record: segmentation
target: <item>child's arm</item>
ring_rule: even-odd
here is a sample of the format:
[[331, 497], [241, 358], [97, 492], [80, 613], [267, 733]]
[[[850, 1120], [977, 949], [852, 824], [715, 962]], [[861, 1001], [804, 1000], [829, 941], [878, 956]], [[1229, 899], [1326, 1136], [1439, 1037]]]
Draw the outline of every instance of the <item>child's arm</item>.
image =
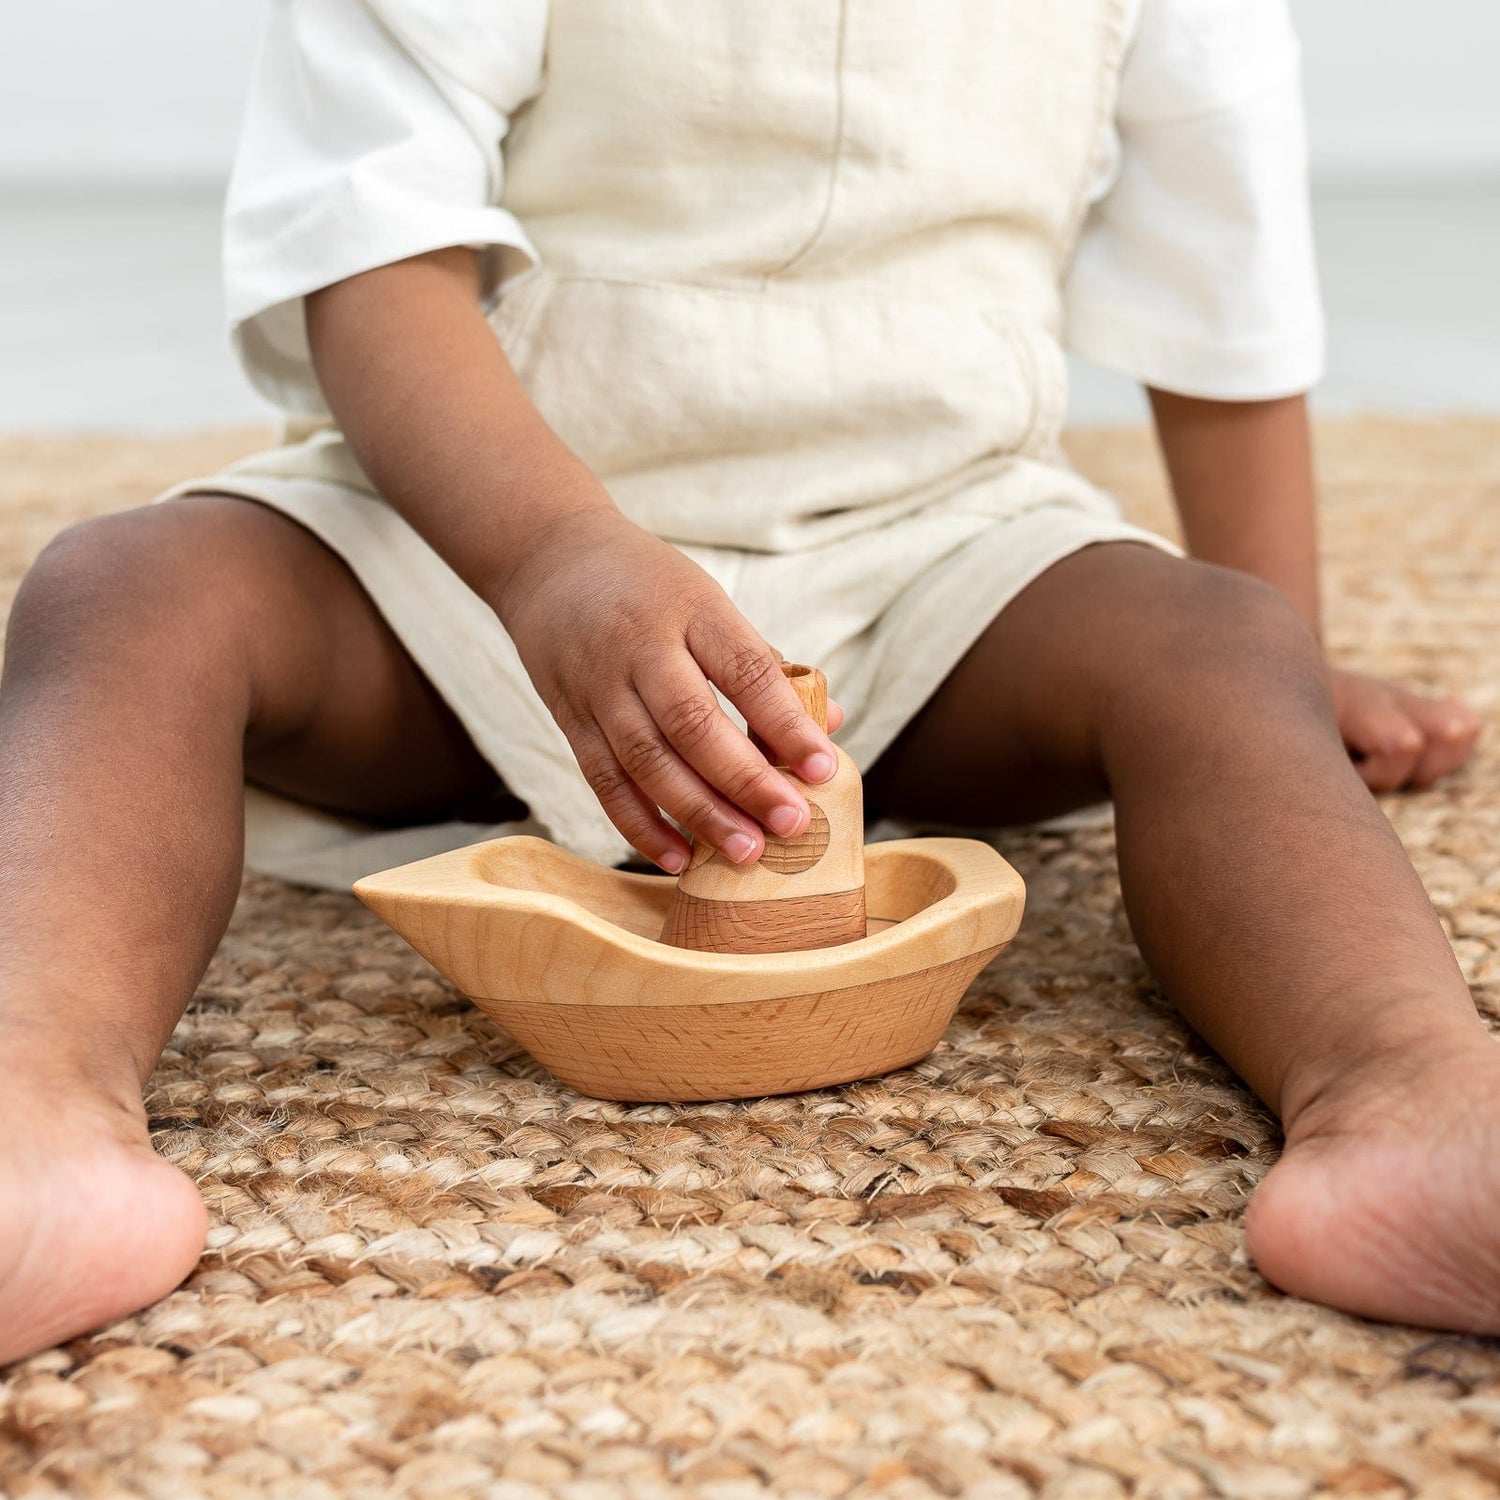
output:
[[[1315, 636], [1321, 637], [1315, 514], [1315, 484], [1306, 401], [1301, 396], [1259, 401], [1216, 401], [1151, 390], [1152, 407], [1188, 549], [1193, 556], [1259, 576], [1285, 593]], [[1376, 791], [1426, 784], [1467, 760], [1482, 724], [1475, 712], [1456, 700], [1433, 700], [1369, 676], [1332, 668], [1331, 679], [1340, 728], [1366, 782]]]
[[835, 770], [831, 744], [804, 712], [776, 656], [718, 585], [683, 553], [624, 518], [595, 477], [550, 429], [524, 392], [480, 309], [477, 257], [460, 247], [424, 254], [339, 281], [307, 298], [307, 329], [318, 380], [349, 444], [375, 487], [498, 614], [612, 822], [640, 852], [669, 869], [681, 868], [689, 846], [661, 816], [660, 807], [735, 860], [757, 857], [765, 842], [758, 823], [794, 835], [809, 817], [805, 800], [718, 707], [713, 682], [804, 781], [822, 781]]
[[1315, 637], [1321, 638], [1313, 464], [1305, 398], [1299, 396], [1263, 401], [1216, 401], [1150, 390], [1152, 409], [1189, 553], [1194, 557], [1247, 572], [1272, 584], [1286, 594]]

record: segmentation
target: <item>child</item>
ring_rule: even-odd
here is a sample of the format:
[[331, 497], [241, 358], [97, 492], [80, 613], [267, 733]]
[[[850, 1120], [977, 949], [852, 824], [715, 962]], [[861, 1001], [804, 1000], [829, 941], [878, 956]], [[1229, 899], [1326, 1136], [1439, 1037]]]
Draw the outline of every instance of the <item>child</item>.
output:
[[[1320, 362], [1292, 41], [1283, 9], [1264, 0], [1005, 0], [587, 3], [583, 0], [282, 0], [271, 21], [231, 194], [225, 259], [237, 343], [254, 381], [300, 421], [300, 440], [136, 510], [75, 527], [44, 551], [14, 605], [0, 703], [0, 1000], [5, 1016], [0, 1358], [39, 1348], [160, 1297], [193, 1267], [205, 1219], [191, 1182], [149, 1151], [139, 1092], [225, 927], [241, 876], [242, 783], [251, 782], [250, 861], [293, 877], [333, 881], [493, 830], [529, 826], [591, 857], [682, 867], [688, 831], [743, 861], [807, 821], [805, 799], [758, 754], [714, 689], [809, 782], [827, 776], [829, 747], [781, 679], [775, 653], [823, 666], [844, 706], [841, 736], [882, 812], [977, 825], [1034, 820], [1112, 796], [1126, 905], [1142, 950], [1179, 1008], [1285, 1122], [1287, 1149], [1250, 1206], [1249, 1250], [1277, 1285], [1364, 1315], [1500, 1332], [1500, 1063], [1419, 882], [1368, 790], [1425, 785], [1466, 761], [1480, 725], [1468, 709], [1329, 667], [1320, 654], [1306, 391]], [[1061, 457], [1062, 338], [1147, 383], [1191, 557], [1131, 525]]]

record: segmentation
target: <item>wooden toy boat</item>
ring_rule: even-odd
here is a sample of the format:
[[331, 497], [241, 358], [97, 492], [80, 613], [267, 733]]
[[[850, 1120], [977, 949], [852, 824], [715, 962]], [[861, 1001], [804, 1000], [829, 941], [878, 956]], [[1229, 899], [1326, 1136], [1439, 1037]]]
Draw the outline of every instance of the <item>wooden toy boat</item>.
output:
[[770, 953], [696, 951], [659, 942], [676, 881], [610, 869], [537, 838], [518, 835], [446, 853], [359, 881], [355, 893], [563, 1082], [593, 1097], [634, 1101], [718, 1099], [800, 1091], [872, 1076], [917, 1061], [936, 1045], [973, 978], [1015, 936], [1024, 903], [1023, 881], [990, 845], [967, 839], [925, 838], [872, 843], [864, 848], [867, 936], [838, 946]]
[[[1012, 940], [1021, 920], [1025, 886], [994, 848], [969, 839], [929, 838], [863, 844], [862, 797], [858, 770], [843, 752], [830, 782], [799, 785], [812, 806], [812, 825], [794, 839], [769, 838], [759, 862], [737, 867], [709, 848], [698, 848], [682, 877], [634, 874], [597, 865], [540, 839], [523, 835], [460, 849], [361, 880], [354, 891], [447, 978], [565, 1083], [593, 1097], [638, 1101], [718, 1099], [801, 1091], [878, 1074], [917, 1061], [933, 1048], [974, 976]], [[808, 712], [826, 729], [827, 697], [823, 674], [805, 666], [783, 666]]]

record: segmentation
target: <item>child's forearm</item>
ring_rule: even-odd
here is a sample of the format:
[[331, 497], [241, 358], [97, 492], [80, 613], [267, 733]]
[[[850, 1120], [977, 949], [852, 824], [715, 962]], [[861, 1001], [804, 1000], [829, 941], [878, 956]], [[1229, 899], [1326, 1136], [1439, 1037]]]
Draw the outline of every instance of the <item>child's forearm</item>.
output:
[[1160, 444], [1165, 458], [1188, 549], [1193, 556], [1250, 573], [1283, 590], [1316, 636], [1320, 627], [1314, 476], [1306, 402], [1302, 396], [1255, 402], [1228, 402], [1197, 399], [1152, 389], [1150, 395]]
[[307, 304], [307, 329], [316, 372], [330, 408], [370, 481], [475, 591], [497, 608], [509, 574], [532, 545], [560, 522], [588, 510], [612, 508], [605, 490], [548, 427], [526, 394], [480, 309], [475, 252], [459, 248], [425, 254], [347, 279], [310, 295]]
[[[567, 738], [582, 773], [619, 833], [644, 855], [677, 874], [693, 850], [668, 817], [737, 864], [760, 856], [767, 828], [792, 838], [810, 825], [806, 796], [773, 762], [778, 759], [802, 781], [823, 782], [836, 770], [838, 753], [781, 672], [776, 653], [713, 578], [681, 550], [624, 517], [586, 466], [553, 434], [523, 390], [480, 309], [474, 254], [451, 249], [412, 258], [335, 284], [308, 299], [307, 324], [314, 361], [327, 402], [371, 482], [498, 615], [543, 703]], [[722, 709], [717, 688], [771, 750], [769, 759]]]

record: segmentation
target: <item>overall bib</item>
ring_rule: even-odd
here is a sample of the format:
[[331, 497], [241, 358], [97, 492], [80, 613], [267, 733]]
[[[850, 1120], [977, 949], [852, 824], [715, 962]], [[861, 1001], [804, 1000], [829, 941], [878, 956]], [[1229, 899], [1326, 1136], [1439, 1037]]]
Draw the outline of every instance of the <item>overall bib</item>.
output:
[[[543, 90], [515, 116], [505, 147], [505, 205], [527, 226], [541, 263], [510, 265], [490, 315], [496, 334], [542, 415], [601, 480], [623, 513], [698, 561], [787, 659], [820, 665], [848, 717], [837, 739], [863, 768], [886, 747], [1005, 604], [1049, 565], [1089, 544], [1120, 539], [1170, 545], [1124, 521], [1112, 501], [1070, 470], [1058, 447], [1066, 400], [1060, 291], [1113, 111], [1123, 37], [1123, 0], [850, 0], [780, 5], [727, 0], [552, 0]], [[322, 430], [171, 493], [230, 492], [270, 505], [299, 521], [340, 554], [531, 818], [494, 829], [462, 823], [380, 833], [252, 791], [247, 815], [248, 863], [292, 878], [337, 885], [375, 869], [494, 833], [533, 830], [597, 861], [619, 862], [630, 849], [608, 821], [495, 615], [373, 490], [337, 431]]]

